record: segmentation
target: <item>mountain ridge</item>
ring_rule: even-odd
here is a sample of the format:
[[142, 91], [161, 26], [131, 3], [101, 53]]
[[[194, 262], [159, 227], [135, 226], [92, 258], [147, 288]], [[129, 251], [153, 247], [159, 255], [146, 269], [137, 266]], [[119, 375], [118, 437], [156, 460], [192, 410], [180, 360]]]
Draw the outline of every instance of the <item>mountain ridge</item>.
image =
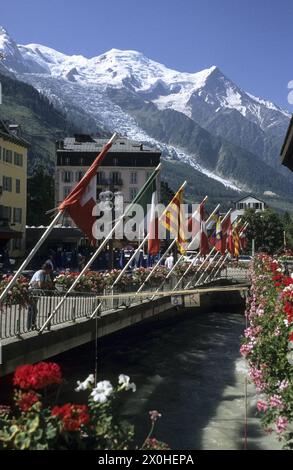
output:
[[[269, 191], [274, 192], [277, 197], [292, 197], [293, 193], [288, 184], [291, 174], [279, 164], [278, 153], [289, 122], [289, 114], [271, 102], [247, 93], [235, 84], [216, 66], [194, 73], [178, 72], [148, 58], [138, 51], [114, 49], [89, 59], [80, 55], [69, 56], [46, 46], [35, 44], [17, 46], [13, 39], [9, 45], [9, 35], [0, 28], [0, 51], [9, 52], [5, 62], [6, 69], [18, 79], [29, 83], [48, 97], [53, 104], [63, 110], [70, 116], [90, 116], [100, 128], [117, 131], [123, 135], [155, 145], [163, 151], [163, 156], [170, 161], [181, 160], [188, 163], [202, 173], [222, 182], [224, 186], [235, 190], [253, 192], [260, 196]], [[249, 174], [248, 165], [254, 159], [256, 171]], [[172, 125], [172, 119], [176, 120], [178, 127]], [[189, 142], [191, 129], [193, 138]]]

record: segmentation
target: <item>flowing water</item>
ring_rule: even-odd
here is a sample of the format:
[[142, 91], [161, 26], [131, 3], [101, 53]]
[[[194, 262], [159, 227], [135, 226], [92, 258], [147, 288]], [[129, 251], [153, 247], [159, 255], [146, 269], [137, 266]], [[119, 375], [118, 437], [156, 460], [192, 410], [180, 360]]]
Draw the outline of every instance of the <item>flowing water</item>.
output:
[[[137, 327], [107, 339], [98, 341], [98, 366], [99, 380], [107, 379], [116, 384], [119, 373], [128, 374], [137, 386], [137, 393], [127, 392], [122, 407], [122, 414], [136, 426], [137, 443], [143, 442], [149, 427], [148, 411], [154, 409], [162, 413], [162, 417], [158, 422], [155, 433], [156, 437], [168, 443], [172, 449], [245, 449], [244, 433], [245, 427], [245, 362], [239, 354], [240, 340], [246, 322], [242, 313], [198, 313], [197, 311], [190, 314], [182, 314], [179, 318], [162, 322], [154, 322], [145, 327]], [[94, 371], [95, 344], [89, 344], [54, 358], [62, 365], [64, 376], [69, 380], [62, 391], [63, 399], [77, 401], [83, 398], [72, 391], [77, 380], [86, 378], [88, 374]], [[248, 396], [247, 449], [277, 449], [281, 446], [274, 437], [265, 435], [256, 416], [256, 395], [253, 387], [249, 384], [247, 392]]]

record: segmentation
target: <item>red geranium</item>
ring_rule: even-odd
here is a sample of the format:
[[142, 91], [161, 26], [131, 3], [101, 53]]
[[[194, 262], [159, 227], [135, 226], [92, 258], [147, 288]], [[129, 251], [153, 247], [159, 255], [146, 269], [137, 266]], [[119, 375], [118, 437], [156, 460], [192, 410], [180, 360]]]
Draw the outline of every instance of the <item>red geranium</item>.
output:
[[293, 307], [291, 303], [291, 302], [286, 301], [284, 306], [284, 310], [287, 316], [288, 322], [291, 323], [293, 322]]
[[15, 372], [14, 377], [14, 385], [18, 386], [22, 389], [33, 389], [37, 390], [53, 384], [60, 384], [62, 380], [61, 370], [58, 364], [54, 363], [46, 362], [41, 362], [34, 365], [26, 365], [18, 367]]
[[89, 418], [88, 407], [85, 405], [76, 405], [68, 403], [62, 406], [55, 406], [52, 410], [51, 414], [54, 416], [59, 417], [62, 421], [63, 426], [63, 430], [72, 432], [80, 430], [81, 425], [85, 425], [89, 422], [90, 416]]
[[28, 391], [30, 392], [21, 393], [19, 397], [16, 402], [20, 410], [26, 412], [30, 410], [31, 410], [32, 406], [39, 401], [39, 395], [32, 391]]

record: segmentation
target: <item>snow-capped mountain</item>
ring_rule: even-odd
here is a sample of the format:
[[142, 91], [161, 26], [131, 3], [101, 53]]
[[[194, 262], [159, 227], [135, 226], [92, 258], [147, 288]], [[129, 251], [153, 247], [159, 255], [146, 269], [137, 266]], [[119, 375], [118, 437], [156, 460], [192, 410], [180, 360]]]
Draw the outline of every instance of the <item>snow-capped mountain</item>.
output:
[[[91, 59], [78, 55], [69, 56], [39, 44], [17, 45], [4, 28], [0, 28], [0, 51], [6, 55], [2, 65], [19, 79], [29, 83], [50, 98], [53, 103], [72, 115], [76, 109], [93, 117], [99, 125], [135, 139], [146, 141], [160, 147], [167, 158], [181, 160], [188, 163], [197, 170], [232, 187], [261, 194], [268, 190], [280, 195], [285, 190], [288, 172], [279, 165], [278, 153], [290, 119], [289, 114], [270, 102], [253, 96], [240, 88], [214, 66], [196, 73], [186, 73], [175, 71], [146, 57], [140, 52], [114, 49]], [[251, 171], [252, 164], [257, 171]]]

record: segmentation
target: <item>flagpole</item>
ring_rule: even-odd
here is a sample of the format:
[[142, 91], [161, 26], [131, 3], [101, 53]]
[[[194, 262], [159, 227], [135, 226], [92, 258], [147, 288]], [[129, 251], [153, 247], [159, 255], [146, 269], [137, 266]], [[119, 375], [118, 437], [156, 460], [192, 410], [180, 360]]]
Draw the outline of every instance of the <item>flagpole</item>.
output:
[[115, 280], [111, 287], [113, 289], [120, 279], [127, 269], [128, 267], [134, 259], [135, 259], [136, 255], [143, 246], [144, 244], [147, 240], [149, 236], [149, 234], [147, 234], [143, 240], [139, 245], [124, 267], [121, 271], [118, 276]]
[[[212, 262], [213, 263], [216, 259], [216, 258], [218, 255], [220, 253], [220, 258], [219, 258], [220, 260], [222, 256], [221, 253], [218, 250], [215, 255], [212, 259], [210, 259], [206, 267], [199, 278], [195, 284], [196, 287], [200, 282], [204, 275], [208, 270], [208, 269]], [[213, 270], [212, 268], [211, 273]]]
[[[204, 264], [207, 259], [206, 258], [203, 262], [196, 271], [196, 272], [192, 278], [185, 287], [185, 289], [188, 288], [193, 281], [196, 275], [200, 270], [201, 268]], [[221, 222], [222, 224], [225, 221], [230, 214], [232, 210], [233, 209], [229, 209], [229, 210], [225, 215]], [[211, 252], [210, 252], [207, 258], [209, 259]], [[216, 248], [214, 247], [213, 247], [214, 249]], [[213, 249], [212, 252], [214, 251]]]
[[227, 253], [219, 267], [215, 274], [215, 278], [217, 276], [221, 269], [223, 265], [227, 259], [229, 255], [229, 252], [227, 252]]
[[[135, 257], [138, 252], [143, 246], [148, 239], [149, 237], [149, 232], [144, 238], [142, 242], [141, 242], [136, 250], [128, 261], [124, 268], [122, 270], [119, 275], [114, 282], [111, 287], [112, 289], [116, 285]], [[185, 186], [187, 183], [187, 181], [184, 181], [184, 182], [180, 188], [178, 189], [177, 193], [182, 190], [183, 190]], [[166, 210], [168, 210], [168, 205]]]
[[[27, 266], [38, 250], [42, 245], [52, 231], [54, 227], [57, 223], [63, 214], [65, 210], [60, 210], [56, 215], [41, 237], [36, 244], [27, 257], [23, 262], [6, 287], [3, 291], [0, 296], [0, 303], [4, 298], [8, 292], [13, 286], [21, 273]], [[115, 139], [117, 135], [115, 132], [107, 144], [111, 144]]]
[[175, 244], [176, 243], [176, 239], [174, 239], [167, 249], [162, 255], [154, 266], [150, 273], [149, 273], [147, 277], [143, 283], [137, 291], [136, 290], [135, 296], [142, 290], [144, 286], [149, 280], [152, 276], [157, 268], [160, 264], [161, 262], [170, 251]]
[[[137, 291], [136, 290], [135, 296], [142, 290], [144, 286], [149, 280], [155, 272], [155, 271], [160, 264], [161, 262], [164, 258], [170, 251], [176, 242], [176, 239], [174, 239], [167, 249], [162, 255], [154, 266], [150, 273], [149, 273], [147, 277], [143, 283]], [[208, 196], [205, 196], [205, 197], [199, 205], [199, 206], [205, 202], [208, 198]], [[198, 210], [198, 208], [197, 208], [192, 215], [192, 217], [195, 215]], [[188, 248], [190, 245], [189, 243], [189, 245]]]
[[[221, 265], [219, 269], [217, 269], [219, 265], [222, 260], [225, 261], [227, 258], [229, 254], [229, 251], [226, 250], [224, 254], [222, 255], [209, 275], [206, 279], [206, 282], [212, 275], [213, 271], [215, 271], [215, 273], [214, 277], [216, 277], [218, 273], [220, 268], [222, 267], [223, 263]], [[239, 220], [237, 221], [236, 219], [234, 229], [236, 228], [239, 222]], [[240, 237], [242, 233], [242, 229], [239, 235], [239, 237]], [[246, 223], [243, 227], [243, 230], [246, 225]]]
[[13, 286], [22, 272], [27, 266], [38, 250], [52, 231], [55, 225], [63, 214], [63, 211], [59, 211], [56, 215], [41, 237], [36, 244], [27, 257], [23, 262], [17, 271], [7, 285], [3, 291], [0, 296], [0, 303], [4, 298], [7, 294], [8, 292]]
[[[198, 258], [201, 255], [200, 250], [200, 245], [199, 247], [199, 251], [198, 253], [193, 260], [189, 265], [175, 286], [172, 290], [174, 291], [178, 286], [183, 279], [188, 273], [194, 264], [194, 263]], [[205, 222], [207, 225], [214, 215], [218, 210], [220, 206], [220, 204], [219, 203], [216, 207]], [[183, 255], [181, 255], [181, 256], [177, 261], [177, 262], [174, 267], [175, 268], [176, 266], [182, 258]], [[191, 247], [194, 240], [195, 239], [193, 239], [188, 246], [187, 250], [188, 248], [189, 250], [190, 245]]]
[[84, 267], [68, 290], [57, 305], [53, 311], [39, 330], [40, 334], [50, 322], [52, 318], [60, 308], [62, 306], [68, 295], [68, 294], [72, 292], [82, 276], [85, 274], [99, 254], [106, 245], [108, 241], [112, 236], [115, 232], [124, 218], [129, 213], [136, 202], [156, 176], [158, 172], [161, 168], [161, 162], [156, 168], [145, 184], [141, 190], [129, 206], [127, 207], [125, 211], [112, 228], [101, 244]]
[[[216, 271], [222, 260], [226, 253], [226, 250], [224, 254], [221, 254], [221, 252], [217, 251], [219, 252], [216, 252], [220, 254], [220, 256], [218, 260], [215, 264], [215, 266], [214, 266], [209, 274], [205, 280], [206, 283], [208, 279], [211, 278], [213, 272]], [[215, 256], [216, 258], [216, 255]]]

